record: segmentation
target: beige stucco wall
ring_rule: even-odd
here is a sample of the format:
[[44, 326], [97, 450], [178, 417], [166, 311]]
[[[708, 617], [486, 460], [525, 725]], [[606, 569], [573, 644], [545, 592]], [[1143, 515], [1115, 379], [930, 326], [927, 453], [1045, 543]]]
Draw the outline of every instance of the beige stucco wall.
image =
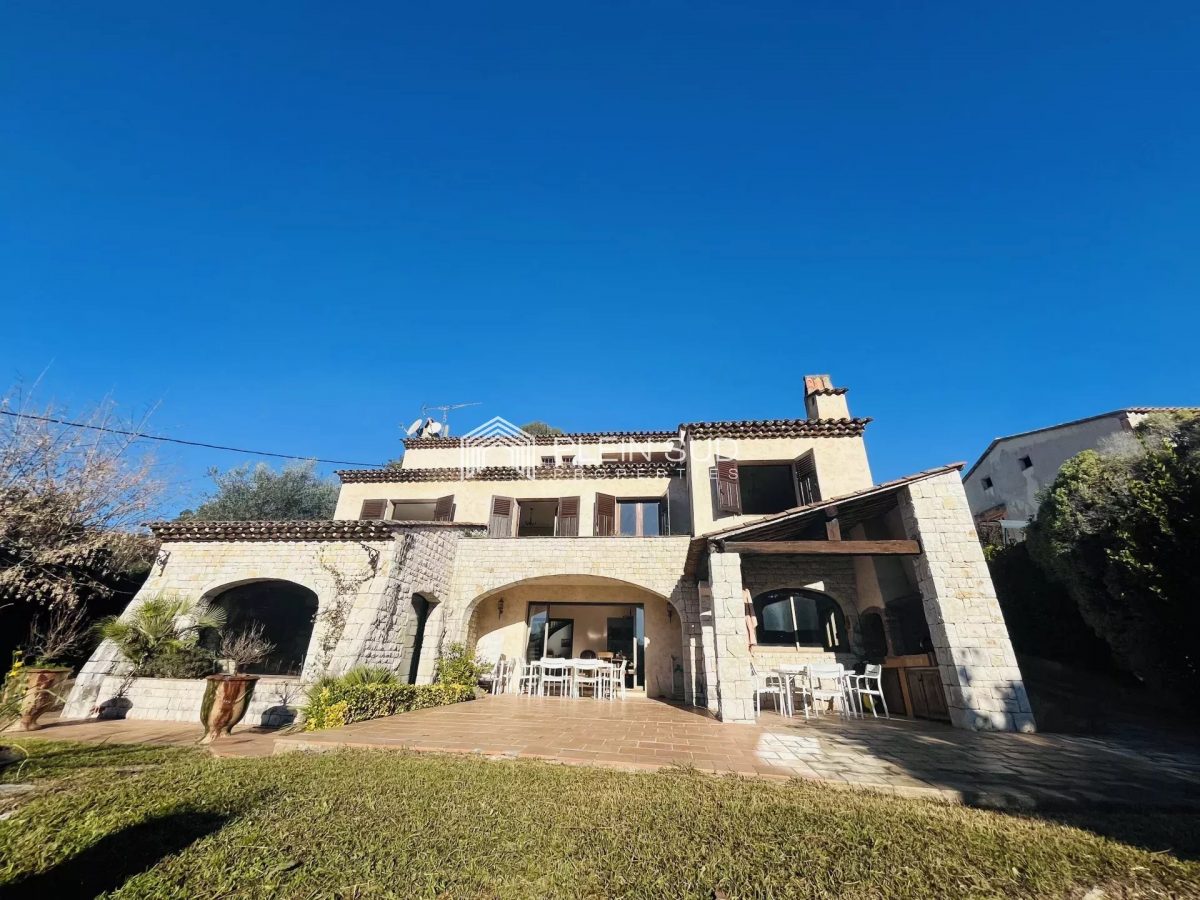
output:
[[522, 499], [556, 498], [574, 496], [580, 497], [579, 535], [592, 536], [594, 528], [594, 500], [597, 493], [611, 494], [619, 499], [658, 499], [668, 492], [673, 530], [687, 531], [690, 514], [686, 482], [681, 478], [656, 477], [651, 478], [579, 479], [525, 479], [514, 481], [487, 481], [453, 480], [442, 482], [351, 483], [342, 485], [334, 519], [357, 519], [360, 515], [363, 501], [369, 499], [406, 500], [433, 500], [452, 493], [455, 498], [455, 522], [488, 523], [493, 495]]
[[698, 535], [752, 521], [761, 517], [723, 515], [717, 514], [715, 490], [711, 472], [718, 456], [735, 459], [741, 462], [790, 462], [809, 450], [813, 451], [817, 477], [822, 497], [834, 497], [871, 487], [872, 481], [863, 437], [818, 437], [804, 438], [738, 439], [689, 440], [686, 447], [689, 464], [687, 476], [692, 498], [694, 533]]

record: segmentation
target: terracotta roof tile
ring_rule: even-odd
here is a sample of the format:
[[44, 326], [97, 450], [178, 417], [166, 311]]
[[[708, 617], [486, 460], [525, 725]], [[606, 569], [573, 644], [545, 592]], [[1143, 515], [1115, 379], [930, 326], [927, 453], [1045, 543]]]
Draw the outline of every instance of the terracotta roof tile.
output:
[[805, 436], [860, 436], [871, 418], [831, 419], [748, 420], [689, 423], [682, 426], [693, 439], [732, 438], [744, 438], [751, 439], [800, 437]]
[[[509, 481], [519, 482], [531, 480], [518, 469], [511, 467], [488, 467], [477, 470], [464, 479], [461, 471], [458, 467], [438, 468], [413, 468], [391, 467], [378, 470], [341, 470], [336, 473], [343, 483], [392, 483], [482, 481], [498, 482]], [[684, 470], [680, 464], [668, 462], [629, 462], [573, 466], [540, 466], [532, 468], [533, 480], [556, 480], [634, 478], [667, 478], [681, 476]]]
[[452, 522], [410, 522], [370, 520], [227, 521], [194, 521], [150, 522], [149, 527], [161, 542], [271, 541], [284, 542], [292, 541], [389, 540], [399, 531], [414, 528], [485, 528], [483, 524]]

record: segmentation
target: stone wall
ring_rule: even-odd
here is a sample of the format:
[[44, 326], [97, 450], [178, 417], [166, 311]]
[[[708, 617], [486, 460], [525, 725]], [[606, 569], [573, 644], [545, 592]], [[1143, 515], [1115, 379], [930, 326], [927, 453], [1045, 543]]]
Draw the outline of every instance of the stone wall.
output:
[[[205, 679], [124, 678], [117, 676], [108, 676], [101, 679], [97, 693], [97, 712], [100, 718], [120, 718], [201, 723], [200, 712], [206, 685]], [[275, 727], [291, 724], [296, 721], [304, 701], [303, 691], [299, 679], [262, 677], [256, 684], [255, 691], [241, 725], [249, 726]]]
[[901, 491], [900, 506], [907, 537], [920, 541], [923, 553], [915, 559], [915, 569], [953, 725], [979, 730], [1035, 730], [1035, 724], [1018, 665], [973, 524], [963, 486], [956, 472], [952, 471], [912, 483]]

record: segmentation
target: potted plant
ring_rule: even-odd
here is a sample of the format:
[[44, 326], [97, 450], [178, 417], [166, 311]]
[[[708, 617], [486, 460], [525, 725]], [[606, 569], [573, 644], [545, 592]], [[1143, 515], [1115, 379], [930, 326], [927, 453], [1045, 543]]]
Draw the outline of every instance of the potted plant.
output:
[[159, 594], [147, 598], [122, 617], [108, 617], [99, 623], [98, 630], [101, 637], [114, 643], [121, 654], [131, 664], [133, 676], [146, 677], [194, 678], [212, 673], [214, 661], [211, 654], [198, 643], [201, 633], [210, 629], [221, 632], [226, 622], [224, 611], [204, 601], [194, 601], [171, 595]]
[[[13, 679], [13, 689], [19, 689], [22, 678], [24, 687], [16, 730], [31, 731], [40, 728], [38, 719], [62, 700], [62, 687], [71, 674], [71, 667], [63, 663], [85, 645], [89, 632], [85, 611], [81, 608], [56, 607], [45, 617], [38, 616], [31, 624], [25, 651], [14, 654], [14, 664], [9, 676]], [[24, 663], [31, 656], [31, 664]]]
[[265, 638], [263, 623], [255, 622], [244, 631], [222, 635], [218, 656], [229, 663], [233, 669], [233, 674], [220, 674], [208, 676], [200, 717], [206, 731], [201, 743], [207, 744], [231, 733], [232, 728], [242, 720], [252, 698], [259, 676], [242, 673], [244, 667], [262, 661], [274, 651], [276, 645]]

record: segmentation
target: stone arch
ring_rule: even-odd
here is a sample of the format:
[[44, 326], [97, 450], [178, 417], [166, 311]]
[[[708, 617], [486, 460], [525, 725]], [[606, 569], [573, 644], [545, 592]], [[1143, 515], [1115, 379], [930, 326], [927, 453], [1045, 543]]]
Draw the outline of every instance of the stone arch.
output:
[[891, 654], [892, 642], [891, 629], [888, 614], [882, 606], [875, 605], [859, 612], [859, 628], [862, 651], [872, 662]]
[[[800, 583], [801, 579], [796, 579], [790, 582], [764, 588], [758, 585], [750, 595], [750, 599], [754, 606], [756, 618], [759, 614], [759, 600], [769, 594], [786, 591], [809, 594], [829, 601], [836, 610], [846, 635], [841, 647], [833, 649], [843, 653], [849, 652], [858, 653], [861, 649], [861, 633], [858, 612], [853, 603], [820, 586], [820, 582]], [[767, 644], [761, 646], [774, 646]]]
[[679, 615], [683, 607], [683, 599], [678, 591], [673, 591], [671, 595], [666, 595], [652, 587], [637, 582], [606, 576], [577, 573], [560, 573], [562, 574], [538, 575], [512, 581], [506, 584], [487, 588], [470, 599], [464, 610], [465, 617], [469, 619], [483, 601], [520, 587], [543, 585], [547, 587], [569, 583], [582, 585], [593, 584], [600, 586], [631, 588], [637, 591], [647, 593], [671, 605], [675, 615]]
[[[318, 594], [314, 589], [295, 580], [275, 578], [247, 578], [205, 590], [201, 598], [226, 611], [228, 631], [238, 632], [256, 623], [262, 623], [265, 637], [275, 645], [274, 651], [263, 661], [249, 665], [246, 670], [255, 674], [282, 675], [300, 675], [306, 660], [319, 607]], [[204, 642], [216, 651], [220, 639], [214, 632], [204, 636]]]

